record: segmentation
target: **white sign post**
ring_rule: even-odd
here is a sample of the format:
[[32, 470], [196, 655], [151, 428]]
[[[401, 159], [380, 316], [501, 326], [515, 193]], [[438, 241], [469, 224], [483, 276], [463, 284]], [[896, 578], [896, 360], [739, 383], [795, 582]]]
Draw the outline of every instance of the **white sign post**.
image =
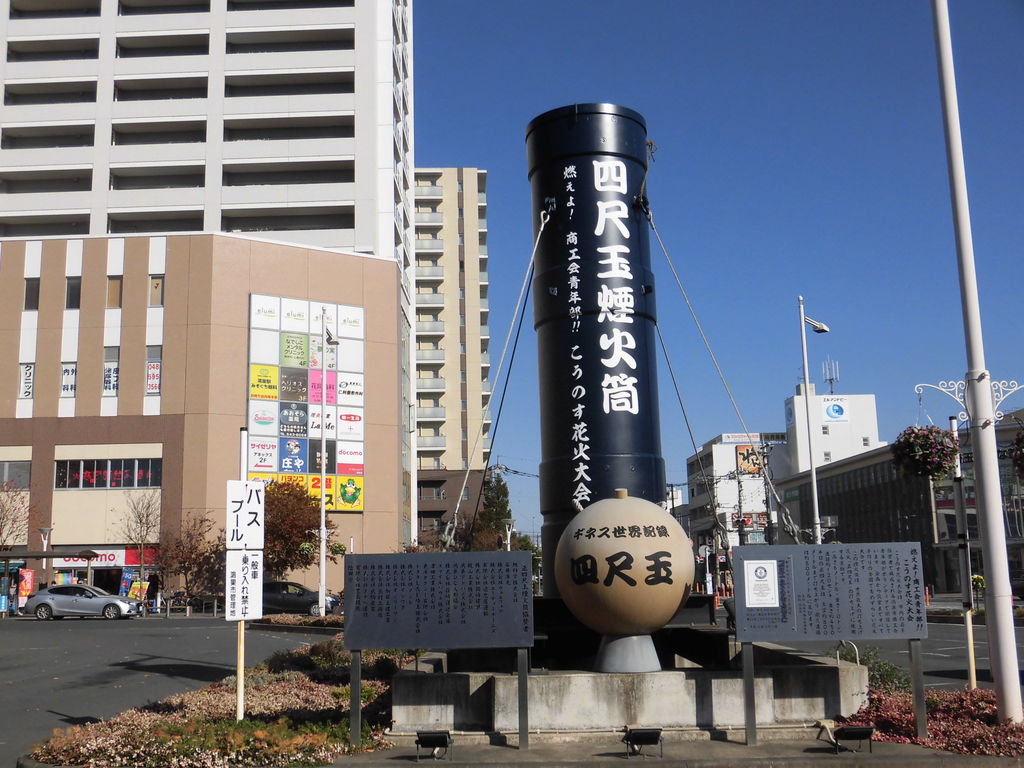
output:
[[264, 546], [264, 483], [258, 480], [251, 481], [229, 480], [227, 486], [226, 549], [231, 550], [262, 550]]
[[226, 518], [225, 609], [225, 620], [237, 622], [236, 721], [244, 719], [244, 640], [245, 620], [262, 618], [262, 597], [264, 526], [264, 485], [262, 481], [229, 480], [227, 484]]

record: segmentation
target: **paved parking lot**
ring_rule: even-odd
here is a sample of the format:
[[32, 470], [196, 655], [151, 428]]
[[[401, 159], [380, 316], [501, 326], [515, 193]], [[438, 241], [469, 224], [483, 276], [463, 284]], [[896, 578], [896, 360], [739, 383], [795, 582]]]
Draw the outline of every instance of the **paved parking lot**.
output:
[[[89, 722], [169, 695], [196, 688], [235, 673], [236, 623], [206, 618], [151, 618], [111, 621], [100, 619], [70, 619], [43, 622], [28, 618], [9, 618], [0, 622], [0, 768], [13, 766], [17, 757], [58, 728]], [[320, 636], [252, 630], [246, 632], [246, 659], [249, 666], [277, 651], [324, 639]]]

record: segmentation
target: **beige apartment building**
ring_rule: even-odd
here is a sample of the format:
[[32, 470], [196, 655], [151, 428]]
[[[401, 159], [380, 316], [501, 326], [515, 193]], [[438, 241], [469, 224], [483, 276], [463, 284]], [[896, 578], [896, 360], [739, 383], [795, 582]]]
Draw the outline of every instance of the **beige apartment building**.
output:
[[415, 308], [416, 428], [418, 531], [422, 544], [438, 539], [458, 506], [460, 516], [475, 505], [490, 449], [491, 400], [489, 330], [486, 171], [473, 168], [418, 168], [415, 175]]
[[[51, 528], [48, 545], [70, 553], [90, 548], [103, 554], [93, 581], [115, 588], [128, 554], [122, 523], [128, 499], [158, 490], [162, 498], [161, 540], [175, 534], [185, 514], [208, 515], [220, 529], [225, 518], [226, 482], [239, 477], [243, 452], [249, 476], [302, 483], [319, 495], [319, 429], [326, 429], [329, 514], [338, 527], [338, 541], [360, 552], [392, 552], [411, 538], [411, 473], [403, 466], [411, 425], [402, 397], [408, 333], [401, 318], [402, 273], [394, 259], [224, 235], [202, 234], [2, 241], [0, 249], [0, 473], [28, 480], [32, 505], [26, 549], [42, 549], [41, 528]], [[83, 564], [61, 558], [50, 561], [48, 578], [85, 569]], [[323, 322], [340, 340], [324, 354], [320, 343]], [[328, 587], [338, 590], [342, 580], [341, 564], [329, 566]]]

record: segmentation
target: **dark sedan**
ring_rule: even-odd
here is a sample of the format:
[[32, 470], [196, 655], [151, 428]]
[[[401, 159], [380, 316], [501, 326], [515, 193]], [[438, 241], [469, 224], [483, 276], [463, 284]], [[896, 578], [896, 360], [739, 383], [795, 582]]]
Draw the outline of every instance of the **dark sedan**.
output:
[[69, 616], [101, 616], [108, 619], [133, 617], [140, 614], [139, 601], [111, 594], [100, 588], [89, 585], [62, 585], [41, 589], [31, 596], [23, 609], [25, 613], [33, 614], [40, 620], [59, 619]]
[[[298, 613], [312, 615], [318, 615], [318, 593], [294, 582], [274, 581], [263, 583], [263, 613]], [[340, 600], [337, 596], [328, 594], [325, 601], [325, 607], [328, 614], [335, 613], [340, 604]]]

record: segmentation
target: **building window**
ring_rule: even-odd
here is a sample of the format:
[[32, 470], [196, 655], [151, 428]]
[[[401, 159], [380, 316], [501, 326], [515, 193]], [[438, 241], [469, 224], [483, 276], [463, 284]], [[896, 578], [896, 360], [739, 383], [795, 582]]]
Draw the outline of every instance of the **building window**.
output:
[[24, 310], [29, 311], [37, 311], [39, 307], [40, 278], [25, 278]]
[[61, 365], [61, 388], [60, 397], [65, 398], [74, 398], [76, 394], [77, 362], [63, 362]]
[[145, 395], [159, 395], [161, 390], [162, 364], [162, 345], [152, 345], [147, 347], [146, 382]]
[[862, 444], [865, 448], [870, 446], [870, 439], [867, 437], [862, 437]]
[[150, 275], [149, 307], [162, 307], [164, 304], [164, 289], [165, 275]]
[[822, 425], [821, 430], [823, 435], [828, 435], [829, 433], [829, 429], [828, 425]]
[[107, 281], [107, 289], [106, 308], [121, 308], [122, 304], [122, 288], [123, 278], [120, 276], [108, 276]]
[[66, 277], [66, 309], [73, 310], [80, 309], [81, 291], [81, 277]]
[[26, 489], [30, 486], [31, 466], [31, 461], [6, 461], [0, 463], [0, 484], [10, 484], [9, 488], [12, 487]]
[[34, 396], [34, 373], [35, 363], [21, 363], [19, 367], [20, 369], [19, 390], [18, 399], [32, 399]]
[[162, 459], [109, 459], [59, 460], [55, 462], [55, 477], [54, 488], [59, 489], [153, 488], [160, 488], [162, 481]]
[[824, 452], [824, 462], [831, 462], [832, 458], [832, 456], [831, 452]]
[[119, 347], [104, 347], [103, 385], [102, 392], [104, 396], [117, 396], [118, 392], [119, 376]]

